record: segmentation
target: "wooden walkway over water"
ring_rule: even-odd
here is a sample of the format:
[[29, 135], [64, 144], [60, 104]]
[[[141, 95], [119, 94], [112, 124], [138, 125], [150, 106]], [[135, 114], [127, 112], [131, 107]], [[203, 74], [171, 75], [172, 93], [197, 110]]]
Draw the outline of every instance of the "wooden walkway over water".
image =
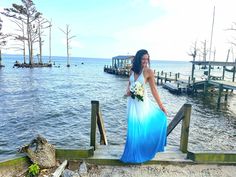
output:
[[[183, 78], [180, 77], [180, 73], [176, 73], [174, 74], [170, 72], [171, 73], [163, 72], [157, 72], [155, 76], [157, 81], [157, 84], [162, 84], [163, 88], [167, 89], [171, 92], [174, 93], [179, 94], [184, 92], [189, 94], [197, 92], [200, 90], [202, 90], [204, 94], [207, 94], [208, 90], [218, 89], [218, 95], [217, 106], [219, 109], [221, 101], [221, 97], [224, 93], [225, 99], [223, 100], [227, 101], [228, 97], [228, 91], [231, 90], [231, 91], [236, 90], [236, 82], [234, 82], [235, 73], [233, 76], [232, 81], [229, 81], [223, 80], [225, 71], [223, 71], [223, 77], [208, 75], [204, 78], [201, 80], [196, 80], [194, 76], [194, 70], [193, 68], [192, 75], [193, 76], [188, 76], [186, 79], [186, 76]], [[209, 73], [210, 71], [206, 72]]]

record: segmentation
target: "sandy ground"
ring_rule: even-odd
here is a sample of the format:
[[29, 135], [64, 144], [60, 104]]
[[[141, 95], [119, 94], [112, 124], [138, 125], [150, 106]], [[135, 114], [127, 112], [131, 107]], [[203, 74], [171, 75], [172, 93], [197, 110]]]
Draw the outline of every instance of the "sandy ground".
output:
[[211, 177], [236, 177], [236, 166], [232, 166], [228, 165], [229, 166], [221, 165], [185, 165], [181, 166], [169, 165], [154, 165], [120, 166], [93, 166], [95, 165], [88, 167], [88, 173], [86, 174], [79, 174], [82, 176], [87, 177], [85, 176], [92, 177], [150, 177], [154, 176], [159, 177]]

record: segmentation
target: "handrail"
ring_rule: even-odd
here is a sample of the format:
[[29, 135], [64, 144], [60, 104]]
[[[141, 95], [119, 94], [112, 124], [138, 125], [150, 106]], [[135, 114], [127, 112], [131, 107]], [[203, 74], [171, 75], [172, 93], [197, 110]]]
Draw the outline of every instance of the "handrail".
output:
[[100, 135], [100, 144], [105, 145], [109, 144], [107, 142], [107, 141], [105, 129], [101, 112], [99, 108], [99, 101], [91, 101], [92, 108], [91, 111], [91, 124], [90, 141], [90, 146], [93, 146], [95, 151], [96, 147], [96, 127], [98, 126], [99, 131]]
[[167, 137], [179, 123], [183, 118], [184, 114], [184, 105], [183, 105], [172, 120], [169, 124], [167, 130]]
[[180, 150], [185, 153], [187, 153], [188, 144], [189, 130], [190, 121], [192, 105], [187, 103], [183, 105], [173, 119], [169, 124], [167, 130], [167, 137], [180, 122], [182, 120], [181, 136], [180, 139]]
[[[192, 105], [187, 103], [182, 106], [173, 119], [169, 124], [167, 130], [167, 136], [169, 135], [180, 122], [182, 119], [182, 124], [180, 142], [180, 150], [185, 153], [187, 152], [188, 145], [189, 129], [191, 113]], [[99, 101], [91, 101], [92, 108], [91, 111], [91, 125], [90, 142], [90, 146], [93, 146], [95, 151], [96, 147], [96, 129], [98, 125], [98, 127], [100, 135], [100, 144], [103, 145], [108, 145], [105, 129], [103, 120], [101, 112], [99, 108]]]

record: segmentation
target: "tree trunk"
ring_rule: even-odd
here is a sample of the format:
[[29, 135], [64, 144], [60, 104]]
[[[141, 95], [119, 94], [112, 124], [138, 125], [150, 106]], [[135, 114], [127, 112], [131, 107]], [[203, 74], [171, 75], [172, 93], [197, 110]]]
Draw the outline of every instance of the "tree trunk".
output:
[[51, 63], [51, 25], [52, 27], [51, 22], [50, 20], [50, 24], [49, 35], [49, 63]]
[[2, 65], [2, 59], [1, 48], [0, 51], [0, 68]]
[[42, 61], [42, 45], [41, 36], [39, 36], [39, 64], [40, 64], [44, 63]]
[[33, 44], [31, 40], [31, 47], [30, 58], [30, 62], [32, 66], [34, 64], [33, 57]]
[[67, 24], [67, 67], [70, 67], [69, 58], [69, 27]]
[[22, 20], [22, 30], [23, 42], [22, 40], [23, 44], [23, 52], [24, 64], [26, 64], [26, 54], [25, 41], [25, 37], [24, 28], [24, 24]]
[[26, 63], [26, 56], [25, 47], [24, 45], [23, 51], [24, 63], [25, 65]]
[[39, 20], [38, 24], [38, 28], [39, 32], [38, 31], [39, 37], [39, 64], [40, 64], [44, 63], [42, 61], [42, 44], [41, 31], [41, 24]]
[[27, 32], [28, 40], [27, 38], [28, 46], [28, 51], [29, 61], [29, 65], [33, 64], [32, 63], [31, 54], [31, 40], [30, 29], [29, 18], [28, 16], [27, 23]]

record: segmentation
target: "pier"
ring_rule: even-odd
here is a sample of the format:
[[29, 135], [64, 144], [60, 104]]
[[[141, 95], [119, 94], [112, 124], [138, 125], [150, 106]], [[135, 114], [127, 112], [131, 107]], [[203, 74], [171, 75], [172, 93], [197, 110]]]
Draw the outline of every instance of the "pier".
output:
[[[168, 164], [177, 165], [182, 165], [209, 164], [236, 165], [236, 151], [188, 151], [188, 140], [189, 134], [191, 113], [192, 107], [190, 104], [184, 104], [180, 109], [172, 120], [169, 124], [167, 130], [167, 136], [172, 132], [179, 123], [182, 123], [181, 127], [180, 142], [179, 147], [175, 147], [167, 145], [164, 152], [157, 153], [155, 157], [151, 160], [142, 164], [143, 165], [155, 164], [170, 165]], [[104, 120], [102, 116], [100, 107], [98, 101], [91, 101], [91, 118], [90, 141], [90, 146], [82, 149], [56, 149], [56, 158], [61, 162], [67, 159], [69, 166], [76, 165], [82, 161], [89, 163], [100, 165], [120, 165], [124, 166], [129, 164], [122, 163], [119, 159], [123, 151], [124, 146], [118, 145], [109, 145], [106, 137], [106, 133], [104, 124]], [[0, 162], [0, 176], [7, 176], [10, 174], [18, 174], [23, 171], [27, 170], [27, 169], [31, 162], [27, 156], [23, 156], [15, 159]], [[97, 140], [97, 129], [99, 130], [100, 140]]]
[[123, 76], [129, 77], [128, 76], [130, 75], [131, 63], [134, 57], [135, 56], [129, 55], [118, 55], [120, 56], [116, 56], [112, 58], [112, 64], [111, 66], [105, 65], [104, 68], [104, 72], [106, 72], [112, 74]]
[[[198, 92], [202, 92], [203, 94], [207, 94], [209, 90], [212, 91], [214, 90], [218, 92], [217, 106], [219, 109], [221, 101], [221, 98], [224, 94], [224, 101], [228, 101], [229, 90], [233, 91], [236, 90], [235, 74], [236, 72], [236, 63], [234, 62], [211, 62], [195, 61], [191, 61], [192, 63], [192, 70], [191, 75], [187, 76], [187, 80], [185, 75], [185, 78], [181, 78], [181, 74], [179, 73], [173, 73], [169, 72], [169, 73], [163, 71], [155, 73], [156, 81], [157, 79], [157, 84], [162, 84], [163, 88], [167, 89], [172, 93], [179, 94], [184, 92], [185, 93], [192, 94]], [[196, 65], [201, 66], [208, 69], [209, 70], [203, 72], [205, 76], [205, 78], [200, 79], [195, 77], [195, 69]], [[211, 72], [213, 67], [221, 67], [223, 68], [222, 75], [220, 76], [216, 76], [211, 74]], [[232, 77], [231, 80], [225, 80], [225, 73], [228, 72], [232, 73]], [[228, 68], [231, 67], [231, 69]]]
[[[228, 101], [229, 90], [233, 91], [236, 90], [235, 76], [236, 70], [236, 62], [221, 62], [211, 61], [213, 62], [205, 61], [191, 61], [192, 65], [192, 69], [191, 73], [187, 76], [181, 77], [184, 75], [180, 73], [165, 72], [161, 71], [155, 72], [155, 76], [157, 85], [161, 85], [172, 93], [177, 94], [185, 93], [189, 94], [193, 94], [197, 92], [201, 92], [206, 95], [210, 90], [210, 92], [218, 90], [217, 106], [219, 109], [221, 102], [221, 98], [224, 94], [224, 101]], [[117, 56], [112, 58], [112, 66], [104, 65], [104, 72], [127, 77], [130, 75], [131, 62], [134, 56]], [[195, 67], [198, 66], [207, 70], [203, 70], [204, 78], [197, 78], [195, 75]], [[221, 76], [211, 74], [214, 67], [222, 67], [223, 69]], [[225, 80], [225, 75], [226, 71], [232, 73], [232, 77], [231, 80]]]

